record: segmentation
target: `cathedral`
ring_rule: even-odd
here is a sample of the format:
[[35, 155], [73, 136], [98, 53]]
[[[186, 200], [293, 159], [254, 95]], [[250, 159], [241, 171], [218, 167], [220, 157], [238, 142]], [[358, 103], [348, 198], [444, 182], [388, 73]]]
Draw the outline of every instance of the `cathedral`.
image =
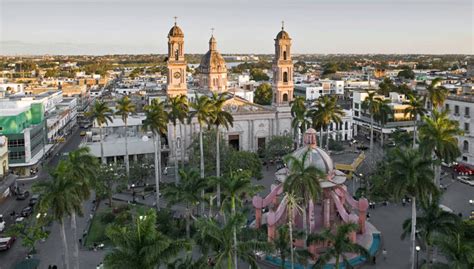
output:
[[[290, 104], [293, 98], [293, 65], [291, 53], [291, 38], [283, 27], [274, 40], [275, 50], [275, 56], [273, 62], [273, 79], [272, 84], [273, 98], [271, 106], [264, 106], [252, 103], [232, 93], [232, 89], [229, 89], [227, 81], [227, 67], [224, 59], [217, 49], [217, 41], [213, 33], [209, 40], [209, 50], [202, 58], [198, 70], [198, 86], [189, 86], [186, 82], [186, 68], [187, 64], [184, 55], [184, 31], [175, 23], [168, 33], [168, 57], [167, 64], [168, 70], [166, 94], [171, 97], [178, 95], [187, 95], [190, 100], [197, 94], [209, 95], [214, 92], [220, 93], [229, 92], [230, 96], [226, 102], [225, 107], [234, 117], [233, 127], [221, 130], [225, 141], [236, 149], [255, 152], [260, 148], [264, 148], [266, 144], [272, 136], [279, 135], [292, 134]], [[193, 135], [199, 131], [199, 126], [195, 118], [190, 125], [185, 125], [175, 138], [170, 125], [168, 135], [168, 141], [178, 141], [173, 145], [177, 145], [181, 155], [180, 145], [183, 137], [185, 145], [190, 145]]]

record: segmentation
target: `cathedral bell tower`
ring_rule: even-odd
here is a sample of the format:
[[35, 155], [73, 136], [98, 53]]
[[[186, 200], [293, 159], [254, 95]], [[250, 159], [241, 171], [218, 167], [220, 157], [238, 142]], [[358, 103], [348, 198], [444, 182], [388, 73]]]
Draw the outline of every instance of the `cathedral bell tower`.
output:
[[168, 70], [167, 81], [167, 96], [173, 97], [179, 95], [187, 95], [186, 72], [186, 67], [187, 67], [184, 55], [184, 34], [180, 27], [178, 27], [176, 21], [174, 25], [170, 30], [168, 36], [168, 57], [167, 66]]
[[289, 106], [289, 104], [293, 99], [294, 84], [293, 81], [293, 64], [291, 54], [291, 39], [288, 33], [284, 29], [284, 25], [282, 21], [282, 30], [278, 34], [275, 39], [275, 57], [273, 63], [273, 97], [272, 104], [275, 106]]

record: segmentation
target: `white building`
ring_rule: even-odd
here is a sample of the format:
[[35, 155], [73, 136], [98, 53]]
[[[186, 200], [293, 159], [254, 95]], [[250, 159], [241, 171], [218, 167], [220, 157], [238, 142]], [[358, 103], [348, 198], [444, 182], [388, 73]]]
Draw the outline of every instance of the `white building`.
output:
[[474, 165], [474, 128], [472, 132], [471, 130], [474, 125], [474, 96], [460, 96], [450, 95], [445, 102], [445, 109], [449, 110], [449, 115], [451, 119], [459, 122], [460, 129], [464, 131], [464, 135], [458, 136], [458, 143], [462, 154], [457, 161], [472, 165]]

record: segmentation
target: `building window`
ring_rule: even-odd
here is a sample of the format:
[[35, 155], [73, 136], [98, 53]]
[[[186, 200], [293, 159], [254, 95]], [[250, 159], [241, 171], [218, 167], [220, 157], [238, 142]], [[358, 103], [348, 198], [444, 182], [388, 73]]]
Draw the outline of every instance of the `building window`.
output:
[[175, 51], [175, 60], [178, 61], [179, 59], [179, 51], [177, 48]]
[[449, 104], [445, 104], [445, 110], [448, 111], [449, 111], [450, 107]]
[[469, 133], [470, 131], [470, 127], [469, 123], [464, 123], [464, 129], [465, 133]]
[[467, 156], [463, 156], [462, 159], [464, 162], [468, 162], [468, 157]]
[[465, 117], [470, 117], [470, 108], [469, 107], [465, 107]]
[[[348, 122], [346, 120], [345, 125], [345, 130], [348, 130]], [[347, 139], [346, 138], [346, 140], [347, 140]]]
[[464, 141], [463, 144], [463, 151], [465, 152], [469, 152], [469, 142], [468, 141]]
[[358, 103], [354, 103], [355, 110], [356, 109], [360, 109], [360, 104]]
[[283, 82], [288, 82], [288, 74], [289, 73], [285, 72], [283, 74]]
[[359, 117], [359, 111], [354, 111], [354, 115], [357, 117]]
[[284, 93], [286, 94], [283, 94], [283, 102], [288, 102], [288, 94]]
[[287, 53], [285, 50], [283, 53], [283, 59], [286, 60], [287, 60]]
[[455, 105], [454, 109], [454, 113], [455, 115], [459, 115], [459, 106], [457, 105]]

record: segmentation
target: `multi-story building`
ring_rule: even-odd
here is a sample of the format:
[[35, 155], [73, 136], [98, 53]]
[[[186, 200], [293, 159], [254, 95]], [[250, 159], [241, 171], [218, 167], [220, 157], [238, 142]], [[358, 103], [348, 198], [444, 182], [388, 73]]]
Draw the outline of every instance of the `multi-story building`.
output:
[[[373, 128], [374, 126], [374, 131], [379, 137], [382, 133], [386, 137], [397, 129], [412, 131], [414, 126], [414, 121], [407, 115], [405, 113], [406, 108], [409, 107], [408, 102], [408, 98], [403, 94], [391, 92], [388, 97], [381, 95], [376, 96], [379, 98], [391, 100], [387, 105], [391, 108], [391, 112], [388, 116], [387, 120], [384, 124], [380, 124], [380, 122], [374, 121]], [[359, 89], [353, 91], [353, 116], [355, 128], [354, 129], [354, 136], [361, 132], [367, 135], [370, 129], [371, 119], [369, 112], [364, 110], [362, 107], [363, 102], [368, 96], [367, 91]]]
[[295, 96], [303, 96], [307, 100], [317, 100], [320, 96], [329, 95], [344, 95], [344, 81], [338, 80], [323, 80], [308, 84], [294, 84], [294, 92]]
[[8, 144], [7, 146], [8, 140], [6, 136], [0, 136], [0, 180], [4, 179], [8, 174], [8, 149]]
[[468, 95], [462, 95], [458, 96], [454, 95], [450, 95], [445, 102], [445, 109], [449, 110], [449, 115], [451, 119], [459, 122], [460, 129], [464, 131], [464, 135], [458, 136], [458, 141], [459, 147], [461, 151], [461, 155], [458, 160], [459, 161], [470, 165], [474, 165], [474, 129], [471, 128], [474, 126], [474, 96]]

